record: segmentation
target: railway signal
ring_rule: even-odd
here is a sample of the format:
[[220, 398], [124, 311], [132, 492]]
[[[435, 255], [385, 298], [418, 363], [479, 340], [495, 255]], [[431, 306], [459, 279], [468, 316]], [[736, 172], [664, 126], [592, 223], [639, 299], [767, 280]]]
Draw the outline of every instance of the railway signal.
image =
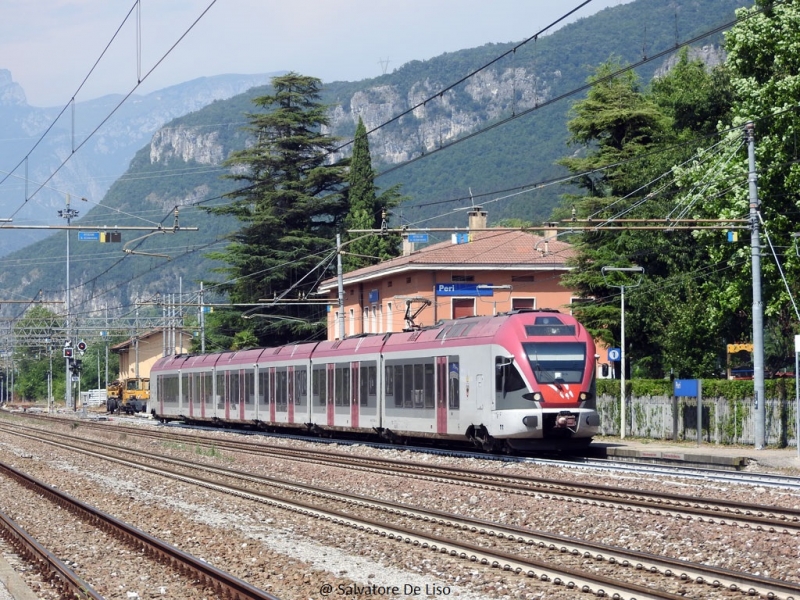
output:
[[87, 345], [86, 345], [85, 341], [81, 340], [77, 343], [77, 348], [81, 356], [83, 356], [86, 350]]

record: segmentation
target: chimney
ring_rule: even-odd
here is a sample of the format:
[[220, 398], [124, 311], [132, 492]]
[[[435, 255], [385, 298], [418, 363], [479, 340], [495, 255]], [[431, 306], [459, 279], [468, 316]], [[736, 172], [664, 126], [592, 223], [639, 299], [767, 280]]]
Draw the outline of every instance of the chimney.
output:
[[487, 229], [487, 212], [482, 209], [482, 207], [473, 207], [473, 209], [468, 213], [469, 221], [468, 227], [470, 230], [481, 229]]
[[543, 257], [544, 256], [549, 253], [549, 241], [551, 240], [555, 241], [557, 239], [558, 231], [558, 223], [552, 222], [544, 223], [544, 228], [542, 232], [542, 236], [544, 243], [544, 248], [539, 250]]
[[544, 224], [544, 229], [542, 233], [542, 237], [546, 240], [555, 240], [558, 234], [558, 223], [554, 222], [548, 222]]
[[415, 251], [415, 243], [408, 240], [408, 235], [402, 235], [402, 256], [408, 256]]

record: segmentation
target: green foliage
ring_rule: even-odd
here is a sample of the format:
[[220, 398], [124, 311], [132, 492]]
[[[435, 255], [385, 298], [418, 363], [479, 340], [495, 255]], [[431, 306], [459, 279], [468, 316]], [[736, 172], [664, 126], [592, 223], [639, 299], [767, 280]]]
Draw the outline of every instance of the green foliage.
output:
[[228, 277], [221, 287], [235, 304], [266, 302], [264, 311], [270, 319], [265, 323], [259, 318], [233, 335], [230, 347], [248, 345], [278, 345], [298, 338], [324, 335], [321, 307], [300, 303], [290, 304], [289, 300], [304, 299], [324, 271], [320, 270], [325, 255], [330, 253], [334, 234], [340, 227], [347, 210], [347, 202], [341, 191], [345, 177], [345, 164], [328, 164], [327, 157], [333, 151], [335, 140], [321, 131], [328, 124], [327, 107], [320, 102], [320, 80], [291, 73], [272, 80], [273, 94], [256, 98], [252, 102], [263, 111], [249, 114], [249, 133], [255, 144], [233, 153], [226, 163], [235, 169], [228, 177], [241, 186], [227, 196], [233, 199], [230, 203], [209, 209], [212, 214], [233, 216], [243, 224], [224, 251], [211, 253], [211, 258], [222, 261], [227, 265], [218, 269]]
[[[724, 398], [731, 402], [739, 402], [752, 399], [754, 391], [752, 380], [706, 379], [701, 379], [702, 392], [703, 398]], [[673, 392], [673, 383], [668, 379], [633, 379], [626, 381], [626, 395], [637, 397], [671, 396]], [[765, 394], [767, 398], [786, 398], [788, 389], [794, 389], [794, 380], [785, 378], [771, 379], [765, 381]], [[597, 380], [597, 396], [603, 395], [619, 397], [620, 391], [620, 381], [612, 379]]]
[[[366, 130], [363, 121], [359, 118], [353, 145], [353, 149], [348, 176], [348, 194], [349, 210], [344, 222], [346, 230], [361, 229], [377, 229], [388, 226], [388, 211], [402, 200], [399, 193], [399, 186], [394, 186], [378, 197], [374, 183], [374, 174]], [[400, 251], [400, 239], [395, 235], [383, 235], [356, 233], [347, 236], [344, 241], [349, 242], [343, 258], [343, 268], [345, 272], [372, 265], [399, 255]]]
[[[661, 377], [672, 371], [682, 378], [718, 375], [724, 366], [725, 343], [744, 339], [749, 323], [741, 309], [745, 293], [730, 294], [730, 272], [707, 268], [717, 263], [720, 246], [731, 252], [719, 231], [698, 236], [698, 231], [636, 229], [634, 225], [628, 230], [587, 231], [576, 244], [579, 254], [572, 264], [577, 268], [564, 279], [564, 284], [579, 289], [586, 300], [576, 312], [593, 334], [608, 344], [619, 345], [621, 337], [620, 286], [626, 286], [626, 349], [636, 376]], [[560, 161], [582, 177], [577, 181], [584, 194], [565, 197], [564, 206], [574, 206], [580, 216], [603, 223], [610, 218], [662, 220], [669, 217], [696, 217], [682, 212], [682, 191], [669, 172], [688, 159], [696, 146], [685, 143], [708, 133], [729, 114], [734, 100], [726, 69], [707, 70], [700, 61], [690, 61], [684, 52], [673, 69], [654, 83], [650, 91], [642, 92], [632, 74], [608, 80], [608, 75], [620, 68], [615, 62], [601, 66], [593, 79], [597, 82], [584, 100], [576, 103], [569, 126], [572, 143], [580, 145], [583, 151]], [[613, 281], [601, 275], [602, 266], [626, 267], [634, 265], [644, 268], [643, 281]]]

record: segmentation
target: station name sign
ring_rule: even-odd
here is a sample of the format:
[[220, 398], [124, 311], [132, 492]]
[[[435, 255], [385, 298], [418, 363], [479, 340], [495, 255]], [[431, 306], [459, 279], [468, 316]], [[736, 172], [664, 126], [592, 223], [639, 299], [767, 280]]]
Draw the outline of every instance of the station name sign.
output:
[[435, 296], [493, 296], [492, 284], [462, 283], [440, 283], [435, 286]]

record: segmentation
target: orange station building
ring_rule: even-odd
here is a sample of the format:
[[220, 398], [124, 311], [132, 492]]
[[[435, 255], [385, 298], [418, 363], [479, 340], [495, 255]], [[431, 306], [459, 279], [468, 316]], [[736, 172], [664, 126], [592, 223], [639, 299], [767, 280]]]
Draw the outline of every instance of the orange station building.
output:
[[340, 331], [339, 286], [336, 278], [324, 281], [317, 290], [329, 299], [328, 339], [333, 340], [365, 333], [397, 332], [407, 328], [429, 326], [441, 320], [495, 314], [516, 309], [551, 308], [569, 313], [571, 303], [577, 300], [574, 293], [560, 284], [562, 276], [570, 269], [565, 262], [576, 253], [570, 244], [556, 240], [555, 230], [538, 235], [523, 231], [508, 229], [487, 230], [487, 213], [478, 207], [469, 213], [469, 229], [453, 235], [450, 241], [433, 244], [416, 251], [405, 238], [403, 256], [343, 274], [344, 337]]

